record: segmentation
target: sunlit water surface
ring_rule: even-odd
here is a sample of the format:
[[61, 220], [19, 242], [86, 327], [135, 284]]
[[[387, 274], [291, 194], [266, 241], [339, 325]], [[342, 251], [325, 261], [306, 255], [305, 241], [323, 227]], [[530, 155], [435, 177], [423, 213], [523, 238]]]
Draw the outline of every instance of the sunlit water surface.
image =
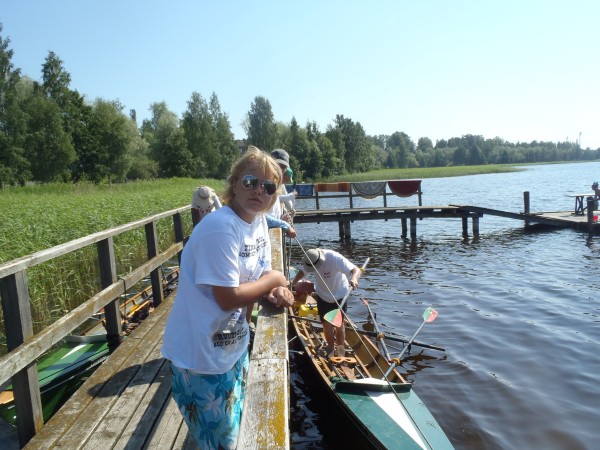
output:
[[[372, 258], [356, 294], [369, 299], [382, 330], [410, 338], [422, 322], [422, 313], [428, 305], [438, 310], [439, 318], [424, 327], [416, 340], [445, 348], [445, 352], [415, 348], [401, 368], [457, 449], [596, 449], [600, 440], [600, 300], [600, 237], [568, 229], [526, 230], [521, 221], [484, 215], [480, 220], [480, 237], [463, 239], [461, 219], [425, 219], [417, 222], [417, 241], [401, 240], [400, 220], [354, 222], [351, 226], [352, 240], [340, 242], [337, 223], [296, 225], [300, 241], [305, 248], [319, 246], [339, 251], [359, 265], [368, 257]], [[423, 205], [465, 204], [518, 212], [523, 210], [523, 191], [530, 191], [531, 211], [573, 210], [574, 200], [565, 194], [590, 192], [591, 183], [600, 178], [600, 163], [533, 166], [521, 172], [423, 180]], [[298, 356], [292, 353], [292, 449], [347, 448], [346, 430], [335, 425], [336, 410], [328, 403]], [[366, 307], [355, 297], [349, 301], [349, 315], [360, 324], [367, 318]], [[416, 198], [387, 197], [389, 205], [416, 205]], [[355, 206], [382, 206], [382, 198], [356, 201]], [[302, 253], [296, 244], [293, 248], [292, 264], [298, 264]], [[298, 201], [297, 208], [313, 209], [314, 202]]]

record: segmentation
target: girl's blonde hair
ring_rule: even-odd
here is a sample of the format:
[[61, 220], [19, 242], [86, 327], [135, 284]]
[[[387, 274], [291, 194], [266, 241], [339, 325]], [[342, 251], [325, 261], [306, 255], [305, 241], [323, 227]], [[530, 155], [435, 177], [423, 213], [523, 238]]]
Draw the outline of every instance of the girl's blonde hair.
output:
[[274, 181], [277, 188], [275, 193], [269, 197], [271, 197], [268, 205], [263, 212], [268, 211], [278, 199], [278, 194], [282, 181], [283, 176], [280, 168], [276, 161], [268, 154], [254, 146], [249, 146], [246, 151], [233, 166], [227, 179], [227, 185], [223, 194], [222, 199], [224, 204], [230, 204], [235, 197], [234, 186], [240, 182], [241, 178], [247, 174], [246, 172], [251, 169], [257, 169], [265, 174], [268, 179]]

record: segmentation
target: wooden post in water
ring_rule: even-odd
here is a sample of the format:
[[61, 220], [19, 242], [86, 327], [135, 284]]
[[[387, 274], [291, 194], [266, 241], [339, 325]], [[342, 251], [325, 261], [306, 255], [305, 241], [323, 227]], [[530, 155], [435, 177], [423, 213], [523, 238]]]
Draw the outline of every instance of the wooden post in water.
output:
[[479, 216], [475, 215], [474, 215], [472, 219], [473, 225], [472, 223], [473, 229], [473, 235], [474, 237], [478, 237], [479, 235]]
[[462, 230], [463, 238], [466, 239], [469, 237], [468, 230], [468, 218], [466, 217], [462, 217]]
[[339, 235], [341, 240], [349, 240], [351, 237], [351, 230], [350, 221], [340, 221], [339, 223], [338, 221], [339, 231]]
[[410, 220], [410, 231], [411, 239], [415, 240], [417, 236], [416, 227], [417, 229], [417, 222], [416, 217], [411, 217]]
[[402, 239], [406, 239], [407, 237], [407, 219], [403, 217], [402, 216], [401, 221], [402, 232], [401, 235]]
[[[530, 213], [530, 195], [529, 191], [525, 191], [523, 194], [524, 198], [524, 213], [527, 215], [531, 214]], [[529, 227], [530, 223], [529, 220], [525, 220], [525, 228]]]

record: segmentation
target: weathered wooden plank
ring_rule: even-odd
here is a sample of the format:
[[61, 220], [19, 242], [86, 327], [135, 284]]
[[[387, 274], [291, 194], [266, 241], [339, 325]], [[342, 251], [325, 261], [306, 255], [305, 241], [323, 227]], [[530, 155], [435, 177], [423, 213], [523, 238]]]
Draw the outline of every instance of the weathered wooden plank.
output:
[[242, 428], [244, 432], [240, 433], [237, 449], [289, 449], [288, 418], [289, 414], [288, 401], [288, 365], [286, 360], [280, 359], [257, 359], [250, 366], [247, 381], [247, 391], [242, 420]]
[[164, 363], [160, 353], [160, 348], [162, 344], [161, 340], [154, 344], [154, 350], [142, 361], [137, 362], [134, 366], [140, 366], [138, 371], [122, 392], [118, 394], [117, 399], [95, 429], [90, 438], [83, 447], [84, 449], [103, 448], [112, 448], [115, 442], [119, 440], [126, 427], [130, 424], [138, 409], [143, 410], [148, 406], [152, 398], [148, 392]]
[[284, 319], [285, 315], [285, 311], [282, 307], [278, 308], [274, 305], [262, 299], [259, 304], [259, 315], [257, 321], [257, 329], [253, 344], [250, 360], [263, 359], [282, 359], [287, 360], [288, 356], [287, 333], [287, 320]]
[[189, 431], [186, 424], [183, 423], [174, 446], [173, 449], [192, 450], [200, 450], [195, 440]]
[[169, 363], [165, 360], [161, 358], [162, 366], [157, 376], [148, 390], [145, 397], [136, 410], [127, 426], [123, 431], [119, 439], [113, 447], [114, 450], [121, 449], [133, 449], [142, 448], [148, 439], [149, 431], [154, 427], [161, 412], [164, 409], [171, 398], [171, 384]]
[[[127, 379], [132, 377], [131, 364], [136, 364], [139, 359], [147, 356], [147, 348], [150, 342], [155, 338], [155, 343], [162, 338], [162, 333], [156, 333], [153, 329], [163, 330], [175, 293], [171, 293], [162, 305], [143, 321], [110, 357], [107, 361], [98, 368], [83, 385], [29, 443], [27, 448], [49, 448], [57, 445], [71, 433], [80, 433], [79, 442], [85, 442], [89, 435], [85, 435], [86, 429], [82, 429], [82, 425], [86, 422], [90, 403], [102, 393], [106, 396], [112, 387], [116, 395], [122, 388]], [[117, 385], [118, 377], [123, 385]], [[111, 386], [105, 386], [111, 381]]]
[[157, 425], [152, 431], [150, 440], [145, 448], [150, 449], [162, 450], [166, 448], [172, 448], [175, 441], [177, 441], [182, 425], [187, 434], [187, 426], [183, 420], [182, 416], [178, 409], [176, 402], [171, 398], [157, 421]]
[[[77, 448], [83, 443], [87, 443], [96, 433], [96, 431], [117, 407], [120, 398], [134, 382], [144, 364], [153, 353], [157, 344], [157, 334], [151, 330], [145, 336], [143, 340], [129, 338], [117, 349], [115, 353], [127, 344], [134, 348], [133, 352], [127, 349], [131, 357], [118, 366], [110, 357], [105, 364], [112, 369], [112, 373], [109, 377], [102, 380], [95, 386], [82, 387], [84, 391], [89, 390], [94, 399], [86, 405], [85, 412], [78, 417], [76, 426], [72, 428], [56, 443], [56, 447], [68, 449]], [[160, 320], [153, 326], [162, 329], [164, 321]]]
[[[247, 379], [247, 390], [237, 448], [241, 450], [246, 449], [289, 449], [289, 429], [288, 425], [289, 407], [289, 370], [287, 336], [287, 315], [284, 308], [278, 308], [265, 301], [261, 301], [258, 314], [256, 334], [250, 358], [249, 372]], [[270, 234], [272, 249], [272, 268], [279, 270], [283, 270], [283, 261], [280, 229], [271, 229]]]

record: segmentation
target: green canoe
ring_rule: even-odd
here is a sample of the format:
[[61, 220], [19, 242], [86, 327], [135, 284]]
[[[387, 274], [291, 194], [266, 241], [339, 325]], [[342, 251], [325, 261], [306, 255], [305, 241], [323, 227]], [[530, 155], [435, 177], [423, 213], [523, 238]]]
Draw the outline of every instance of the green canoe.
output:
[[[409, 384], [396, 369], [392, 369], [385, 380], [381, 380], [391, 365], [371, 340], [358, 333], [354, 327], [346, 323], [346, 354], [342, 356], [328, 356], [321, 353], [320, 348], [323, 343], [323, 329], [319, 321], [307, 316], [306, 312], [299, 308], [303, 305], [290, 309], [290, 320], [308, 361], [332, 399], [372, 448], [381, 449], [435, 449], [442, 450], [454, 448], [436, 420]], [[317, 313], [314, 308], [310, 308], [311, 316], [315, 317]]]
[[[38, 373], [44, 420], [48, 420], [95, 369], [100, 364], [105, 360], [109, 352], [105, 334], [87, 336], [67, 336], [58, 348], [40, 359], [38, 363]], [[0, 395], [0, 415], [10, 423], [14, 425], [16, 421], [16, 414], [11, 384]]]

